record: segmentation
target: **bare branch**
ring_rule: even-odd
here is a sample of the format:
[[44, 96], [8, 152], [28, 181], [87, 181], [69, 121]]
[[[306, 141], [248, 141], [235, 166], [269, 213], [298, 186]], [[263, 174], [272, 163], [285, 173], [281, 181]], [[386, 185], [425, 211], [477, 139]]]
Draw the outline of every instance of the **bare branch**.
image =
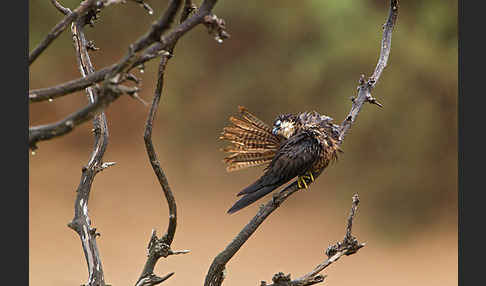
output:
[[184, 2], [184, 6], [182, 11], [179, 23], [183, 23], [193, 12], [197, 10], [197, 6], [191, 2], [193, 1], [191, 0], [185, 0]]
[[[325, 261], [318, 265], [310, 272], [295, 280], [290, 280], [290, 274], [285, 276], [281, 272], [274, 275], [273, 280], [274, 284], [268, 285], [271, 286], [283, 285], [290, 286], [296, 286], [313, 285], [324, 281], [326, 276], [319, 275], [319, 273], [336, 261], [343, 255], [350, 255], [355, 253], [360, 249], [365, 246], [365, 243], [358, 243], [356, 239], [352, 235], [351, 231], [352, 229], [352, 225], [359, 202], [359, 198], [357, 194], [355, 194], [352, 199], [353, 199], [351, 211], [347, 221], [346, 234], [342, 242], [339, 242], [335, 245], [328, 247], [326, 253], [328, 257]], [[284, 284], [281, 282], [287, 282]]]
[[29, 146], [31, 150], [37, 150], [37, 142], [47, 140], [64, 135], [72, 131], [77, 126], [89, 120], [93, 119], [96, 115], [102, 111], [110, 104], [117, 99], [123, 94], [130, 94], [138, 91], [139, 89], [135, 87], [134, 88], [122, 86], [118, 86], [112, 83], [106, 83], [98, 91], [98, 100], [71, 114], [60, 121], [50, 124], [35, 126], [29, 128]]
[[352, 108], [348, 115], [342, 123], [340, 127], [340, 134], [339, 139], [341, 143], [349, 129], [356, 119], [364, 103], [368, 102], [379, 106], [380, 107], [384, 106], [371, 96], [371, 90], [373, 89], [387, 64], [388, 59], [390, 54], [392, 33], [398, 16], [398, 0], [390, 0], [390, 8], [388, 17], [383, 27], [383, 35], [380, 54], [378, 62], [373, 74], [366, 82], [365, 80], [365, 76], [361, 75], [359, 82], [357, 97], [352, 99]]
[[[205, 286], [218, 286], [222, 284], [224, 278], [224, 271], [227, 263], [236, 253], [264, 221], [275, 210], [290, 196], [300, 189], [297, 182], [293, 182], [281, 191], [274, 194], [272, 199], [262, 206], [253, 218], [238, 234], [226, 247], [224, 250], [215, 257], [209, 269], [205, 279]], [[313, 178], [316, 178], [321, 173], [315, 173]]]
[[[163, 191], [169, 207], [169, 222], [166, 234], [160, 239], [157, 237], [154, 229], [148, 246], [148, 257], [143, 270], [136, 284], [136, 285], [155, 285], [150, 277], [157, 277], [153, 272], [155, 265], [160, 257], [167, 257], [168, 255], [175, 254], [170, 248], [172, 242], [174, 238], [177, 224], [177, 211], [176, 202], [165, 174], [161, 167], [152, 142], [152, 135], [153, 123], [159, 104], [162, 93], [164, 78], [164, 74], [167, 63], [169, 59], [169, 55], [163, 56], [159, 65], [158, 75], [158, 79], [153, 101], [149, 113], [146, 123], [144, 138], [146, 148], [149, 159], [153, 169], [158, 179]], [[141, 284], [141, 281], [149, 281]]]
[[65, 15], [69, 15], [71, 12], [72, 11], [68, 8], [63, 7], [58, 1], [54, 0], [50, 0], [52, 4], [53, 4], [55, 8], [63, 14]]
[[[197, 11], [190, 17], [177, 26], [168, 34], [159, 38], [155, 37], [162, 34], [158, 30], [154, 30], [154, 26], [158, 29], [167, 29], [172, 19], [169, 15], [173, 15], [171, 12], [164, 16], [152, 27], [151, 31], [131, 45], [128, 54], [116, 63], [108, 67], [103, 68], [85, 78], [81, 78], [51, 87], [29, 91], [29, 102], [39, 102], [57, 98], [80, 90], [99, 82], [103, 80], [108, 76], [115, 74], [124, 70], [130, 71], [131, 69], [140, 65], [145, 62], [161, 55], [182, 36], [197, 25], [204, 21], [204, 17], [210, 13], [217, 0], [205, 0]], [[137, 57], [135, 53], [145, 48], [142, 54]], [[177, 3], [173, 1], [171, 5]]]
[[137, 3], [143, 8], [151, 15], [154, 13], [152, 8], [143, 0], [132, 0], [132, 1]]
[[[82, 174], [80, 183], [78, 187], [74, 207], [74, 219], [67, 225], [77, 232], [80, 237], [88, 268], [89, 275], [87, 285], [105, 286], [102, 264], [96, 241], [98, 234], [95, 228], [92, 228], [88, 212], [88, 201], [95, 175], [99, 172], [115, 164], [112, 162], [103, 163], [102, 159], [108, 144], [108, 130], [105, 113], [96, 114], [94, 121], [94, 135], [95, 141], [94, 148], [88, 163], [82, 170]], [[88, 52], [88, 42], [85, 36], [83, 27], [86, 22], [82, 17], [72, 24], [71, 29], [80, 73], [84, 76], [94, 72], [94, 68], [90, 60]], [[86, 90], [89, 102], [93, 105], [96, 104], [99, 99], [96, 89], [89, 87]]]
[[[70, 83], [68, 86], [62, 85], [46, 89], [42, 92], [33, 91], [29, 95], [31, 102], [49, 100], [80, 89], [89, 87], [96, 82], [104, 80], [100, 92], [100, 99], [96, 102], [70, 115], [61, 121], [51, 124], [33, 127], [29, 128], [29, 146], [33, 151], [37, 148], [36, 143], [40, 141], [50, 139], [67, 134], [74, 129], [74, 127], [92, 118], [98, 113], [119, 97], [122, 93], [126, 93], [138, 100], [137, 94], [138, 88], [130, 88], [119, 85], [122, 81], [134, 79], [128, 72], [134, 67], [154, 57], [167, 54], [167, 51], [163, 50], [153, 51], [149, 49], [146, 50], [156, 53], [144, 58], [147, 52], [138, 57], [137, 52], [156, 41], [160, 41], [166, 43], [163, 45], [171, 50], [176, 43], [179, 37], [199, 23], [203, 21], [200, 13], [210, 13], [205, 9], [212, 8], [216, 0], [206, 0], [194, 16], [184, 21], [170, 35], [170, 41], [164, 42], [164, 37], [160, 38], [161, 33], [168, 29], [175, 16], [176, 12], [183, 2], [175, 0], [169, 3], [169, 6], [159, 21], [152, 25], [151, 30], [129, 47], [127, 55], [115, 65], [101, 70], [97, 72], [90, 73], [79, 80]], [[182, 17], [187, 17], [187, 14], [183, 14]]]
[[[174, 251], [170, 248], [174, 238], [177, 225], [177, 208], [174, 196], [172, 192], [165, 173], [161, 167], [160, 162], [155, 151], [152, 140], [152, 133], [154, 121], [158, 108], [162, 94], [164, 82], [164, 75], [167, 64], [171, 57], [177, 41], [170, 46], [170, 52], [162, 55], [158, 71], [158, 78], [153, 100], [146, 123], [144, 135], [144, 140], [149, 160], [162, 188], [169, 207], [169, 221], [166, 233], [160, 240], [156, 235], [156, 231], [152, 230], [152, 235], [148, 247], [148, 257], [142, 272], [135, 286], [142, 285], [155, 285], [160, 283], [175, 273], [168, 274], [164, 280], [153, 273], [154, 268], [159, 258], [171, 255], [186, 254], [190, 250]], [[180, 22], [183, 22], [190, 12], [192, 5], [191, 1], [185, 1], [185, 3]]]
[[[81, 2], [80, 6], [76, 8], [73, 12], [66, 15], [63, 20], [56, 25], [44, 39], [29, 55], [29, 65], [33, 63], [40, 54], [61, 34], [66, 28], [69, 24], [76, 20], [82, 15], [95, 6], [97, 0], [86, 0]], [[50, 0], [57, 8], [62, 7], [55, 1]], [[59, 10], [63, 11], [62, 9]]]
[[[224, 272], [226, 264], [236, 253], [268, 216], [283, 202], [294, 193], [299, 190], [298, 184], [294, 181], [277, 194], [274, 194], [273, 198], [262, 207], [253, 218], [227, 246], [224, 250], [215, 257], [209, 269], [205, 279], [205, 286], [217, 286], [221, 285], [224, 279]], [[391, 45], [391, 34], [396, 21], [398, 10], [398, 0], [391, 0], [390, 12], [386, 23], [384, 29], [382, 44], [382, 49], [379, 60], [372, 79], [365, 83], [363, 76], [360, 82], [359, 92], [357, 99], [354, 99], [351, 111], [340, 127], [340, 140], [339, 144], [341, 144], [345, 134], [356, 118], [364, 102], [375, 102], [377, 105], [376, 99], [371, 97], [370, 92], [380, 75], [386, 65]], [[348, 255], [354, 253], [365, 244], [358, 244], [351, 236], [352, 218], [353, 220], [355, 209], [359, 201], [356, 195], [356, 201], [353, 200], [353, 207], [348, 224], [347, 234], [342, 244], [338, 244], [336, 249], [332, 248], [331, 250], [336, 250], [328, 260], [322, 264], [316, 267], [314, 275], [305, 276], [302, 280], [306, 280], [306, 284], [294, 284], [297, 285], [311, 285], [324, 281], [324, 276], [315, 275], [320, 271], [338, 259], [343, 255]], [[288, 285], [291, 283], [290, 276], [282, 274], [277, 274], [274, 278], [274, 283], [278, 282], [282, 285]], [[313, 173], [315, 179], [322, 173]], [[313, 182], [305, 180], [309, 184]]]

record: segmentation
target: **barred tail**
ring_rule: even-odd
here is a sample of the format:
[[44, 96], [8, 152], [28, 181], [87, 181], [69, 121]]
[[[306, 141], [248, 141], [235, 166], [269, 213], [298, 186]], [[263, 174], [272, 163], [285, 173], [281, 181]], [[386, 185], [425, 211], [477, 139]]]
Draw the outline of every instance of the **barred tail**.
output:
[[273, 158], [280, 145], [280, 138], [271, 133], [271, 127], [249, 112], [245, 107], [238, 106], [241, 118], [230, 116], [230, 121], [233, 125], [224, 128], [220, 138], [227, 141], [232, 144], [222, 150], [230, 154], [222, 160], [227, 164], [226, 170], [230, 172], [250, 167], [263, 165], [269, 163]]

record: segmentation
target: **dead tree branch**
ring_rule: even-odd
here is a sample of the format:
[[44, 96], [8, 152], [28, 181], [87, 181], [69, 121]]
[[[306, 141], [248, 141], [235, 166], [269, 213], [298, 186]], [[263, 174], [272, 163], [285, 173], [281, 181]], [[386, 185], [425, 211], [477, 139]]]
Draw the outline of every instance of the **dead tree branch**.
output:
[[[91, 220], [88, 213], [88, 202], [92, 184], [97, 173], [114, 164], [113, 162], [103, 163], [103, 156], [107, 147], [109, 137], [107, 123], [105, 113], [101, 112], [94, 117], [94, 134], [95, 142], [93, 151], [87, 165], [82, 170], [81, 180], [78, 187], [74, 207], [74, 217], [68, 226], [78, 233], [80, 237], [88, 268], [89, 275], [87, 285], [105, 286], [103, 270], [101, 260], [96, 242], [96, 238], [99, 234], [91, 225]], [[73, 22], [71, 29], [73, 36], [73, 40], [76, 52], [76, 56], [81, 75], [84, 77], [95, 71], [90, 59], [88, 52], [88, 42], [85, 36], [84, 31], [85, 19], [82, 17]], [[95, 104], [99, 100], [98, 91], [89, 86], [86, 91], [90, 104]]]
[[[293, 182], [278, 193], [274, 194], [273, 198], [262, 207], [253, 218], [227, 246], [224, 250], [217, 255], [210, 266], [205, 279], [205, 286], [217, 286], [221, 285], [224, 279], [224, 271], [227, 263], [236, 253], [263, 222], [278, 206], [299, 189], [297, 182]], [[380, 55], [377, 66], [373, 75], [366, 83], [363, 76], [361, 77], [360, 84], [358, 88], [358, 96], [353, 102], [350, 113], [343, 122], [340, 127], [340, 140], [339, 144], [342, 144], [344, 136], [354, 122], [364, 103], [367, 102], [378, 104], [375, 99], [371, 96], [371, 89], [374, 87], [387, 63], [391, 46], [391, 36], [398, 14], [398, 0], [391, 0], [389, 14], [384, 27], [383, 36]], [[349, 253], [345, 251], [341, 255], [337, 255], [344, 249], [337, 247], [338, 252], [334, 254], [330, 259], [331, 263], [335, 261], [344, 254]], [[313, 276], [316, 280], [308, 279], [309, 285], [321, 282], [317, 276]], [[348, 224], [349, 234], [347, 237], [351, 237], [351, 224]], [[321, 173], [313, 173], [314, 178], [318, 177]], [[309, 185], [313, 182], [306, 180]], [[290, 282], [290, 277], [287, 282]]]
[[352, 108], [348, 115], [341, 125], [339, 138], [341, 142], [353, 123], [354, 123], [364, 103], [368, 102], [380, 106], [378, 107], [383, 107], [371, 94], [372, 89], [374, 88], [387, 64], [390, 52], [392, 34], [398, 15], [398, 0], [390, 0], [390, 8], [388, 17], [383, 27], [383, 35], [380, 54], [378, 62], [372, 76], [365, 82], [365, 75], [361, 75], [358, 88], [358, 95], [352, 99]]
[[[78, 233], [80, 237], [88, 268], [89, 277], [86, 285], [105, 286], [103, 270], [100, 256], [95, 238], [100, 234], [92, 226], [88, 211], [88, 202], [95, 174], [116, 163], [102, 161], [108, 142], [108, 131], [106, 117], [103, 111], [108, 105], [124, 93], [141, 100], [137, 95], [138, 88], [120, 85], [128, 80], [138, 83], [138, 79], [129, 72], [132, 68], [145, 61], [162, 55], [159, 71], [159, 80], [147, 124], [145, 139], [148, 155], [169, 204], [169, 223], [167, 232], [161, 239], [157, 238], [155, 229], [152, 233], [148, 248], [149, 252], [147, 262], [136, 285], [156, 285], [169, 278], [173, 273], [160, 278], [154, 274], [153, 270], [158, 259], [170, 255], [187, 253], [187, 250], [175, 251], [169, 249], [175, 234], [177, 222], [177, 217], [175, 200], [164, 173], [161, 168], [151, 141], [152, 125], [160, 98], [163, 84], [163, 75], [168, 59], [173, 55], [160, 48], [140, 62], [140, 57], [145, 49], [154, 43], [163, 41], [162, 35], [168, 30], [182, 4], [182, 0], [172, 0], [163, 14], [150, 28], [148, 32], [128, 47], [128, 52], [118, 63], [114, 65], [95, 81], [91, 80], [89, 84], [75, 90], [85, 89], [89, 100], [89, 105], [75, 112], [58, 122], [29, 128], [29, 145], [32, 150], [36, 149], [37, 142], [66, 134], [80, 124], [93, 118], [95, 143], [93, 151], [87, 165], [82, 168], [81, 182], [78, 187], [74, 208], [74, 217], [68, 226]], [[86, 39], [83, 27], [87, 24], [92, 24], [101, 8], [112, 4], [125, 2], [119, 0], [83, 1], [80, 6], [73, 11], [64, 7], [56, 0], [50, 0], [54, 7], [66, 16], [34, 51], [29, 55], [31, 64], [65, 28], [67, 24], [72, 23], [71, 27], [78, 65], [83, 82], [97, 74], [89, 57], [88, 50], [98, 50], [92, 43]], [[191, 1], [185, 0], [181, 15], [181, 26], [164, 45], [172, 51], [178, 39], [196, 25], [203, 22], [202, 18], [210, 12], [216, 1], [206, 0], [197, 12], [198, 16], [188, 20], [189, 15], [196, 9]], [[152, 14], [154, 10], [142, 0], [133, 0]], [[50, 96], [39, 99], [42, 100], [55, 98]]]
[[[172, 56], [177, 40], [169, 48], [170, 52], [162, 56], [158, 71], [158, 78], [154, 96], [146, 123], [144, 135], [144, 140], [148, 157], [152, 167], [156, 175], [161, 186], [169, 208], [169, 221], [166, 233], [160, 238], [157, 237], [155, 230], [152, 230], [152, 234], [147, 248], [148, 252], [147, 259], [141, 274], [135, 285], [136, 286], [150, 286], [159, 284], [172, 276], [174, 272], [168, 274], [162, 277], [158, 276], [153, 272], [156, 264], [161, 257], [165, 257], [176, 254], [184, 254], [189, 252], [189, 250], [175, 251], [171, 250], [171, 245], [174, 239], [177, 223], [177, 208], [174, 196], [156, 153], [152, 140], [152, 131], [155, 118], [162, 94], [164, 82], [164, 75], [168, 61]], [[190, 0], [186, 0], [181, 15], [181, 23], [185, 21], [194, 8], [193, 4]]]
[[69, 24], [76, 20], [85, 13], [94, 7], [97, 1], [95, 0], [88, 0], [84, 1], [72, 12], [66, 14], [69, 10], [65, 8], [60, 10], [61, 5], [57, 1], [51, 0], [55, 7], [66, 15], [63, 20], [58, 23], [44, 39], [29, 55], [29, 65], [31, 65], [44, 50], [64, 31]]
[[[52, 99], [90, 86], [103, 80], [99, 95], [99, 100], [75, 112], [58, 122], [29, 128], [29, 147], [34, 151], [37, 147], [37, 142], [50, 139], [67, 134], [72, 131], [74, 127], [89, 120], [124, 93], [137, 97], [138, 88], [126, 87], [119, 84], [130, 78], [129, 71], [133, 68], [147, 61], [170, 51], [180, 37], [200, 23], [205, 22], [204, 17], [209, 14], [217, 0], [206, 0], [192, 17], [185, 19], [194, 8], [191, 3], [187, 4], [185, 9], [191, 10], [181, 19], [181, 24], [175, 28], [166, 36], [161, 36], [169, 27], [182, 3], [182, 0], [173, 0], [159, 20], [152, 25], [150, 31], [130, 45], [128, 53], [116, 64], [108, 68], [93, 72], [78, 80], [51, 88], [29, 92], [30, 102], [35, 102]], [[221, 25], [217, 33], [229, 36]], [[147, 49], [139, 55], [137, 54], [147, 47]]]
[[63, 14], [65, 15], [69, 15], [71, 12], [71, 10], [67, 8], [62, 6], [58, 1], [54, 0], [50, 0], [52, 4], [53, 4], [55, 8]]
[[[294, 280], [290, 280], [290, 274], [286, 275], [284, 273], [280, 272], [274, 275], [272, 279], [273, 283], [267, 286], [302, 286], [313, 285], [324, 281], [326, 276], [318, 274], [321, 272], [344, 255], [351, 255], [357, 252], [361, 248], [365, 246], [365, 243], [358, 243], [357, 239], [352, 236], [352, 225], [359, 202], [358, 194], [355, 194], [352, 199], [352, 205], [349, 217], [348, 217], [346, 229], [346, 233], [342, 242], [339, 242], [327, 248], [326, 253], [328, 259], [316, 266], [313, 270], [299, 278]], [[263, 280], [261, 285], [267, 285]]]
[[[87, 87], [104, 80], [107, 76], [121, 72], [124, 68], [128, 71], [144, 63], [145, 62], [161, 55], [182, 36], [197, 25], [203, 22], [205, 16], [209, 15], [217, 0], [205, 0], [193, 15], [181, 23], [166, 35], [159, 37], [162, 33], [157, 29], [168, 29], [173, 16], [172, 11], [175, 9], [169, 9], [166, 14], [153, 25], [149, 33], [142, 37], [130, 46], [129, 51], [126, 56], [111, 66], [100, 69], [94, 73], [87, 77], [74, 80], [52, 87], [34, 90], [29, 91], [29, 102], [37, 102], [52, 99], [81, 90]], [[180, 4], [180, 1], [171, 1], [170, 7], [176, 4]], [[146, 48], [138, 57], [136, 53], [140, 51]]]
[[[177, 209], [175, 199], [165, 174], [160, 165], [160, 162], [155, 151], [152, 141], [152, 132], [153, 124], [160, 100], [164, 81], [164, 72], [170, 56], [163, 56], [159, 65], [158, 75], [158, 79], [153, 101], [150, 108], [149, 115], [147, 119], [144, 135], [144, 139], [147, 152], [151, 165], [158, 179], [163, 191], [169, 207], [169, 221], [167, 230], [165, 235], [159, 240], [154, 229], [148, 245], [148, 257], [142, 272], [135, 286], [150, 285], [155, 285], [160, 283], [164, 280], [153, 273], [154, 268], [159, 258], [166, 257], [172, 253], [170, 247], [175, 235], [177, 223]], [[166, 279], [175, 273], [171, 273]]]

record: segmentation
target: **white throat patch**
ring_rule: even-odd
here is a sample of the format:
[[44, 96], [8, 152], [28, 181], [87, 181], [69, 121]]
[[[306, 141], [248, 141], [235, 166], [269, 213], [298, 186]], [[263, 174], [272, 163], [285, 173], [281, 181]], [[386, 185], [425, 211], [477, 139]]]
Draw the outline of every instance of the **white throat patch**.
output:
[[285, 122], [282, 122], [280, 127], [281, 131], [281, 134], [288, 139], [291, 135], [292, 136], [295, 130], [295, 127], [293, 123], [287, 121], [283, 121]]

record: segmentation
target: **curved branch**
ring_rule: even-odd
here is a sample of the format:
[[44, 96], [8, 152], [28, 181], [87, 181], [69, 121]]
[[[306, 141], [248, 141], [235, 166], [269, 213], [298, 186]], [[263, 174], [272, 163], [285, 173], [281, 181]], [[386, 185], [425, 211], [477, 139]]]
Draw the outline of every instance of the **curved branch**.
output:
[[392, 33], [395, 26], [398, 14], [398, 0], [390, 0], [390, 8], [388, 17], [383, 27], [383, 36], [381, 44], [381, 49], [379, 59], [372, 76], [366, 82], [362, 74], [359, 82], [357, 98], [352, 98], [352, 108], [348, 115], [342, 123], [340, 127], [340, 134], [339, 139], [341, 143], [349, 129], [356, 119], [364, 103], [368, 102], [380, 106], [378, 107], [383, 107], [376, 99], [371, 96], [371, 91], [378, 81], [385, 67], [386, 67], [390, 52]]
[[[64, 135], [73, 130], [76, 126], [85, 122], [91, 119], [99, 112], [120, 96], [124, 92], [134, 96], [138, 89], [136, 88], [126, 88], [122, 86], [113, 86], [107, 81], [128, 66], [137, 51], [144, 48], [152, 41], [159, 37], [170, 25], [174, 18], [177, 11], [182, 4], [180, 0], [173, 0], [159, 21], [154, 24], [149, 32], [135, 43], [130, 46], [129, 53], [125, 56], [123, 60], [106, 74], [100, 80], [106, 79], [103, 85], [103, 95], [99, 100], [72, 114], [60, 121], [52, 124], [37, 126], [29, 128], [29, 145], [32, 150], [37, 149], [36, 144], [38, 141], [45, 140]], [[89, 78], [88, 73], [92, 78], [95, 72], [87, 73], [82, 71], [83, 79]], [[82, 87], [91, 89], [90, 85]], [[36, 99], [42, 100], [41, 97]], [[80, 54], [81, 58], [84, 55]], [[115, 82], [117, 85], [119, 82]]]
[[[351, 255], [355, 253], [360, 249], [365, 246], [365, 243], [358, 243], [355, 237], [353, 237], [351, 232], [352, 228], [352, 224], [356, 213], [359, 202], [358, 193], [352, 196], [352, 205], [350, 214], [347, 220], [346, 232], [343, 241], [331, 246], [326, 251], [326, 255], [329, 257], [325, 261], [316, 266], [313, 270], [299, 278], [294, 280], [290, 280], [290, 274], [285, 276], [282, 272], [276, 273], [272, 279], [274, 283], [267, 286], [277, 286], [281, 285], [290, 286], [302, 286], [313, 285], [324, 281], [326, 276], [320, 275], [318, 274], [344, 255]], [[266, 283], [262, 283], [262, 285], [266, 285]]]
[[[169, 207], [169, 222], [166, 234], [159, 240], [154, 229], [148, 246], [148, 257], [142, 272], [135, 286], [142, 285], [155, 285], [154, 281], [159, 281], [158, 277], [153, 272], [156, 264], [159, 258], [168, 256], [171, 250], [170, 247], [175, 235], [177, 223], [177, 209], [175, 199], [165, 174], [160, 165], [160, 162], [155, 151], [152, 141], [152, 134], [153, 124], [160, 100], [164, 79], [164, 73], [169, 57], [170, 56], [163, 56], [159, 65], [158, 75], [158, 79], [153, 101], [149, 113], [146, 123], [144, 138], [146, 149], [151, 165], [158, 179], [163, 191]], [[142, 283], [140, 282], [146, 280], [148, 281]], [[155, 279], [146, 279], [151, 277]]]
[[[262, 223], [278, 206], [299, 189], [297, 182], [293, 182], [280, 192], [274, 195], [274, 197], [261, 208], [253, 218], [228, 245], [224, 250], [215, 257], [209, 269], [205, 279], [205, 286], [217, 286], [221, 285], [224, 279], [224, 270], [227, 263], [236, 253]], [[372, 78], [365, 84], [363, 76], [360, 82], [359, 91], [357, 99], [353, 100], [353, 104], [350, 112], [340, 127], [339, 144], [342, 144], [344, 136], [349, 129], [356, 118], [363, 104], [367, 102], [378, 104], [374, 98], [370, 95], [371, 89], [377, 81], [386, 65], [391, 45], [391, 34], [395, 25], [398, 12], [398, 0], [391, 0], [390, 12], [384, 28], [381, 53], [378, 63]], [[344, 252], [339, 255], [335, 252], [330, 259], [330, 263], [335, 261], [344, 254], [351, 254], [348, 252]], [[314, 280], [308, 279], [309, 284], [294, 284], [297, 285], [310, 285], [322, 282], [323, 278]], [[351, 225], [348, 225], [347, 237], [351, 236]], [[314, 173], [314, 178], [318, 177], [321, 173]], [[291, 282], [289, 277], [285, 282]], [[319, 267], [328, 267], [323, 264]], [[312, 182], [306, 180], [309, 185]]]
[[[166, 21], [173, 19], [164, 16], [153, 26], [150, 32], [132, 44], [128, 54], [117, 63], [101, 69], [85, 78], [81, 78], [51, 87], [33, 90], [29, 91], [29, 102], [38, 102], [56, 98], [78, 91], [101, 81], [110, 75], [118, 72], [123, 69], [130, 70], [135, 67], [140, 65], [147, 61], [159, 56], [165, 50], [172, 45], [182, 36], [197, 25], [204, 21], [204, 17], [210, 13], [217, 0], [205, 0], [197, 11], [190, 17], [177, 26], [168, 34], [156, 40], [154, 36], [160, 33], [153, 29], [154, 26], [164, 29], [170, 27]], [[140, 55], [135, 58], [135, 52], [145, 48], [147, 49]], [[180, 2], [170, 2], [174, 5]], [[166, 15], [173, 15], [170, 11]]]
[[74, 128], [83, 123], [94, 118], [99, 113], [103, 111], [106, 107], [125, 93], [132, 94], [138, 91], [138, 88], [133, 88], [122, 86], [118, 86], [112, 83], [106, 83], [98, 92], [98, 99], [94, 102], [79, 110], [73, 113], [61, 120], [57, 122], [49, 124], [30, 127], [29, 130], [29, 147], [32, 151], [37, 149], [37, 142], [47, 140], [64, 135], [72, 131]]
[[[89, 277], [86, 285], [104, 286], [105, 284], [102, 264], [97, 245], [96, 238], [99, 234], [96, 232], [96, 228], [92, 228], [88, 212], [88, 201], [95, 175], [104, 169], [115, 163], [103, 163], [102, 159], [108, 144], [108, 129], [105, 115], [103, 112], [95, 116], [94, 121], [94, 134], [95, 142], [93, 151], [87, 165], [82, 170], [82, 174], [80, 183], [78, 187], [74, 207], [74, 217], [68, 226], [77, 232], [80, 237], [88, 268]], [[94, 68], [92, 64], [87, 50], [88, 42], [86, 39], [83, 28], [85, 20], [82, 17], [71, 26], [78, 64], [82, 77], [94, 72]], [[97, 91], [90, 87], [86, 91], [89, 101], [93, 105], [97, 103], [98, 99]]]
[[[218, 286], [222, 284], [224, 278], [224, 270], [227, 263], [236, 253], [270, 214], [274, 211], [289, 197], [300, 189], [297, 182], [293, 182], [281, 191], [273, 195], [272, 199], [262, 206], [253, 218], [238, 234], [226, 247], [224, 250], [215, 257], [210, 267], [206, 276], [204, 286]], [[321, 174], [322, 170], [318, 173], [313, 173], [315, 179]]]
[[[138, 286], [155, 285], [161, 283], [174, 274], [174, 272], [168, 274], [162, 278], [153, 273], [156, 263], [160, 258], [175, 254], [184, 254], [189, 252], [188, 250], [178, 251], [172, 251], [171, 246], [174, 239], [177, 223], [177, 208], [174, 196], [172, 192], [165, 173], [160, 165], [152, 140], [153, 125], [160, 101], [162, 95], [162, 91], [164, 83], [164, 75], [167, 64], [172, 55], [176, 42], [170, 46], [170, 53], [163, 55], [160, 62], [158, 72], [158, 78], [154, 96], [146, 123], [144, 135], [144, 140], [148, 157], [155, 173], [161, 186], [168, 204], [169, 210], [169, 221], [166, 233], [162, 238], [158, 238], [155, 230], [153, 230], [148, 247], [148, 257], [141, 274], [135, 285]], [[192, 8], [192, 1], [186, 0], [181, 17], [180, 23], [188, 17]]]
[[[63, 20], [58, 23], [50, 32], [39, 45], [35, 48], [33, 50], [29, 55], [29, 65], [31, 65], [42, 52], [63, 32], [69, 24], [78, 19], [82, 15], [95, 6], [97, 0], [86, 0], [81, 3], [73, 12], [66, 15]], [[57, 1], [51, 1], [59, 10], [60, 5], [56, 5]]]
[[71, 10], [61, 5], [58, 1], [54, 0], [50, 0], [51, 2], [58, 11], [65, 15], [69, 15], [71, 12]]
[[174, 238], [177, 224], [177, 210], [174, 196], [172, 192], [165, 174], [160, 165], [160, 162], [155, 151], [152, 141], [152, 135], [153, 123], [159, 104], [161, 98], [164, 81], [164, 72], [170, 56], [163, 56], [159, 65], [158, 75], [158, 79], [153, 101], [149, 113], [146, 124], [144, 135], [144, 140], [147, 152], [150, 162], [162, 188], [169, 207], [169, 222], [167, 231], [164, 237], [165, 242], [169, 245], [171, 244]]

